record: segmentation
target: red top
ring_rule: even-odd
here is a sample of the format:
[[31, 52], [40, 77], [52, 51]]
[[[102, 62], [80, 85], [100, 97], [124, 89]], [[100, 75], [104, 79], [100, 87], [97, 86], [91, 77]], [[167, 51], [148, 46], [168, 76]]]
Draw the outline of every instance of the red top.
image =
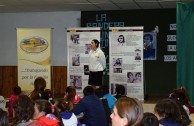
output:
[[73, 100], [74, 104], [77, 104], [81, 99], [79, 95], [77, 93], [75, 96], [74, 102]]
[[13, 117], [13, 110], [12, 106], [13, 102], [17, 99], [19, 95], [13, 94], [12, 94], [8, 102], [8, 106], [9, 116], [12, 117]]
[[39, 118], [36, 122], [38, 126], [40, 125], [41, 126], [59, 126], [59, 120], [55, 120], [53, 119], [47, 118], [44, 116], [43, 116]]

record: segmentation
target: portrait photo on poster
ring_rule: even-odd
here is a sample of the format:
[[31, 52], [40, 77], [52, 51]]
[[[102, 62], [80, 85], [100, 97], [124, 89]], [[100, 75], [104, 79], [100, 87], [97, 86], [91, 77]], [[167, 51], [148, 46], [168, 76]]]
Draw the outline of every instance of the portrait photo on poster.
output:
[[85, 54], [89, 54], [89, 53], [91, 49], [91, 44], [85, 44]]
[[144, 60], [156, 60], [156, 52], [157, 48], [156, 50], [157, 44], [157, 33], [153, 32], [144, 32], [143, 41], [144, 56]]
[[72, 56], [72, 66], [80, 66], [80, 54], [75, 54], [73, 58]]
[[70, 75], [70, 86], [74, 86], [76, 89], [81, 90], [82, 88], [82, 76], [80, 75]]
[[127, 83], [141, 83], [141, 72], [127, 72]]
[[125, 38], [124, 35], [119, 35], [117, 39], [118, 42], [118, 46], [119, 45], [123, 46], [125, 42]]
[[136, 49], [135, 52], [135, 57], [134, 55], [135, 58], [133, 59], [137, 60], [141, 60], [141, 50], [140, 49]]
[[73, 44], [79, 44], [79, 40], [80, 36], [79, 34], [73, 34], [70, 36], [70, 40], [71, 40]]
[[111, 94], [117, 94], [119, 89], [120, 91], [121, 93], [122, 91], [122, 95], [127, 95], [127, 84], [111, 83]]
[[113, 66], [114, 68], [118, 67], [122, 67], [122, 58], [113, 58]]
[[115, 34], [117, 35], [112, 35], [110, 39], [111, 39], [111, 45], [115, 47], [118, 46], [125, 46], [126, 44], [125, 36], [121, 34]]

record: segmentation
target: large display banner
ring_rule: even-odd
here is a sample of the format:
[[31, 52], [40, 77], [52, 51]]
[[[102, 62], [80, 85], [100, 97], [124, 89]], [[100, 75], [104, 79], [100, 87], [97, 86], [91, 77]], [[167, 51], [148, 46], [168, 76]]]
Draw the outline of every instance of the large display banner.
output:
[[88, 60], [90, 48], [90, 44], [93, 39], [101, 40], [100, 39], [100, 28], [68, 28], [67, 31], [67, 41], [68, 49], [67, 47], [68, 55], [68, 66], [67, 83], [68, 87], [70, 85], [75, 87], [78, 93], [82, 93], [83, 88], [88, 85], [89, 69], [88, 62], [89, 62]]
[[131, 97], [135, 97], [141, 100], [144, 100], [143, 69], [143, 27], [110, 27], [109, 30], [109, 36], [110, 54], [109, 59], [110, 63], [109, 67], [109, 78], [111, 86], [111, 93], [113, 94], [115, 93], [115, 89], [117, 85], [123, 85], [125, 88], [126, 95]]
[[46, 81], [47, 83], [46, 88], [49, 89], [51, 88], [51, 72], [50, 68], [51, 64], [50, 59], [51, 37], [51, 28], [17, 28], [17, 42], [18, 62], [18, 85], [25, 91], [30, 91], [34, 89], [34, 80], [38, 77], [43, 77]]

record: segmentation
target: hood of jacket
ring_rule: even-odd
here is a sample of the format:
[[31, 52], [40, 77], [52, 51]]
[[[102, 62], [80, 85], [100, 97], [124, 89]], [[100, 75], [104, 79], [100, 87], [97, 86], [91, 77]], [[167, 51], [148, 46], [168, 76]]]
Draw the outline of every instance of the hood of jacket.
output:
[[61, 118], [66, 119], [70, 119], [73, 113], [71, 112], [60, 112]]

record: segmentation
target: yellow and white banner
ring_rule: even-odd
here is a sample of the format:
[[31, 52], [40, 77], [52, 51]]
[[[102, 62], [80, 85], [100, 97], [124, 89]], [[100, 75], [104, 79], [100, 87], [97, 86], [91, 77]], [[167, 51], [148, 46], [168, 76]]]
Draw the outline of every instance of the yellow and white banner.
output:
[[46, 81], [47, 83], [46, 88], [49, 89], [51, 88], [51, 72], [50, 68], [51, 64], [50, 56], [51, 42], [51, 28], [17, 28], [17, 42], [18, 62], [18, 84], [22, 89], [24, 91], [32, 91], [34, 88], [34, 80], [38, 77], [43, 77]]

